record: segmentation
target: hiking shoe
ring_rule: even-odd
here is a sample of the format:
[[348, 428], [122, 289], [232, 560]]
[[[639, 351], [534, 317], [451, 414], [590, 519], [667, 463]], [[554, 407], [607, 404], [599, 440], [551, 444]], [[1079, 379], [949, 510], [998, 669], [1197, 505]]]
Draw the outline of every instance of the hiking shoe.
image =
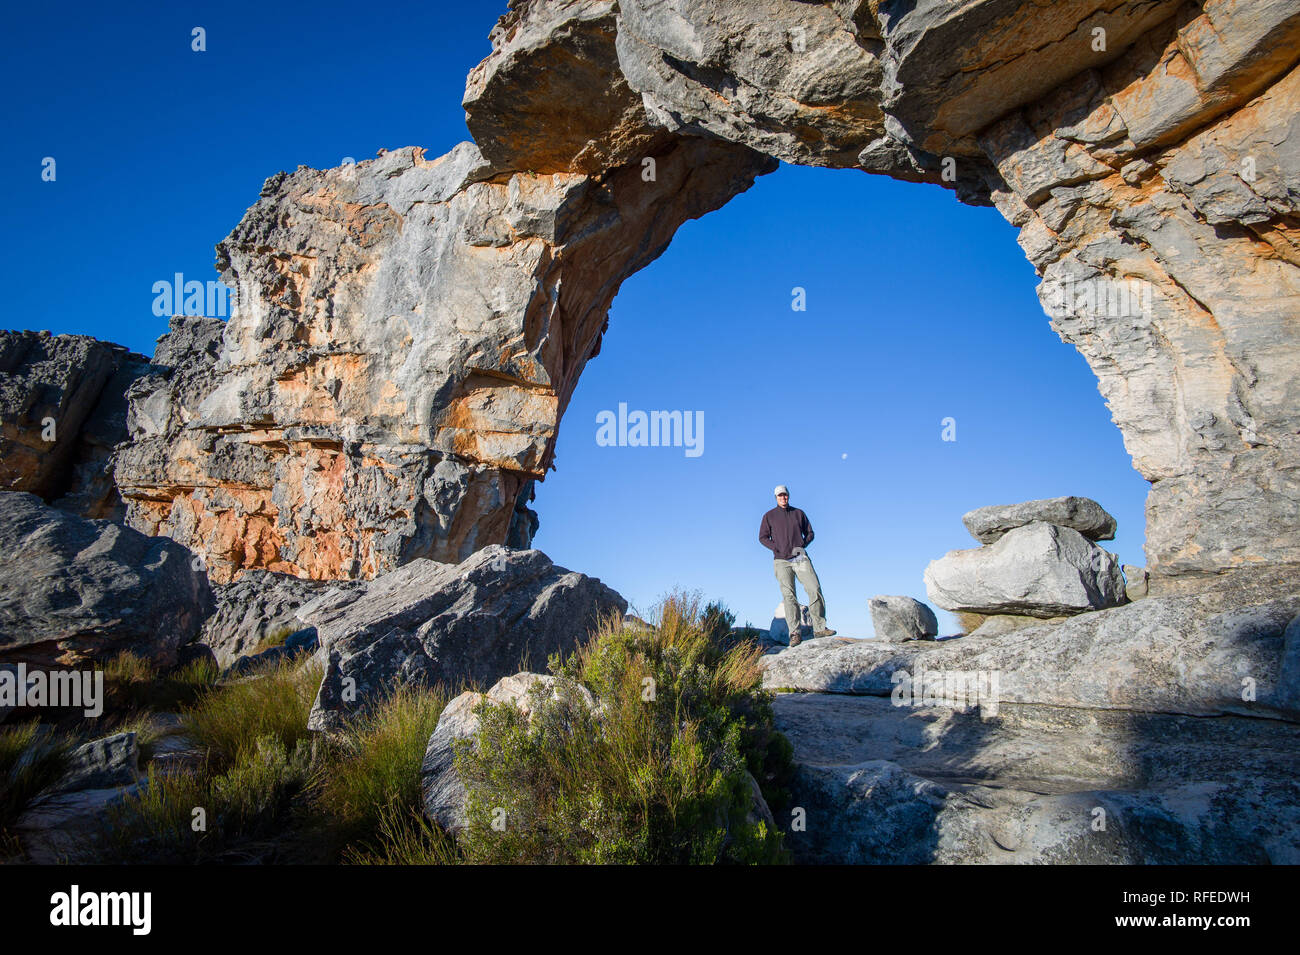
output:
[[820, 631], [817, 631], [813, 634], [814, 638], [819, 638], [835, 636], [837, 632], [831, 629], [824, 629]]
[[800, 635], [796, 632], [791, 632], [788, 643], [788, 646], [792, 648], [800, 645], [802, 641]]

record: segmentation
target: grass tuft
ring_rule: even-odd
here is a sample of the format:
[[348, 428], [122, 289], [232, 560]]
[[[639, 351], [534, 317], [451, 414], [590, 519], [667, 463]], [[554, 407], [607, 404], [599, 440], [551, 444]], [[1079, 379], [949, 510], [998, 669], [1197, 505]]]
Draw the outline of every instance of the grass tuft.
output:
[[0, 831], [12, 824], [35, 796], [59, 779], [67, 767], [67, 759], [71, 746], [64, 734], [52, 732], [35, 721], [0, 728]]

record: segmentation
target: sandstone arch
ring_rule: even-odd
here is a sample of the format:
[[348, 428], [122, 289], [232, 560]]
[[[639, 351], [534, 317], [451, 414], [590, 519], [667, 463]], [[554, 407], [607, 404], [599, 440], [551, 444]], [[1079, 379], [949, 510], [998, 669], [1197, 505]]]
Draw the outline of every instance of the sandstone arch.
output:
[[[1019, 231], [1056, 331], [1087, 358], [1136, 467], [1149, 481], [1147, 552], [1152, 572], [1172, 578], [1300, 562], [1300, 70], [1300, 0], [1057, 0], [839, 0], [818, 4], [785, 0], [515, 0], [492, 32], [493, 53], [469, 75], [465, 101], [473, 142], [431, 161], [418, 148], [393, 151], [354, 167], [276, 175], [218, 253], [237, 302], [229, 324], [177, 319], [155, 360], [168, 368], [132, 388], [132, 443], [117, 454], [116, 477], [134, 527], [172, 536], [206, 555], [216, 581], [253, 566], [317, 577], [374, 576], [418, 555], [454, 561], [491, 542], [526, 542], [535, 526], [525, 501], [550, 464], [558, 426], [585, 362], [598, 353], [608, 307], [621, 281], [660, 254], [681, 222], [721, 206], [781, 160], [871, 172], [949, 186], [963, 202], [994, 205]], [[1102, 293], [1118, 283], [1138, 282], [1140, 307], [1119, 309]]]

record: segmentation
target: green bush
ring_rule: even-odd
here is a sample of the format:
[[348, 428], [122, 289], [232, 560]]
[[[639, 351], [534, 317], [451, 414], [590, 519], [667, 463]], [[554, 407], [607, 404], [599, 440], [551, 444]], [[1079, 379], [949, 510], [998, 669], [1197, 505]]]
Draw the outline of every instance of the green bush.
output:
[[[468, 791], [468, 824], [458, 844], [467, 861], [491, 863], [672, 863], [773, 862], [784, 859], [782, 838], [754, 816], [750, 772], [779, 806], [790, 770], [790, 746], [773, 730], [770, 697], [760, 689], [759, 646], [745, 641], [725, 646], [733, 618], [715, 604], [702, 612], [697, 595], [671, 595], [661, 603], [654, 631], [625, 628], [619, 615], [610, 615], [586, 644], [564, 661], [551, 661], [559, 683], [555, 695], [536, 693], [529, 703], [531, 719], [516, 705], [479, 704], [479, 733], [457, 745], [456, 764]], [[599, 703], [594, 712], [585, 704], [578, 684], [589, 688]]]
[[262, 861], [277, 852], [291, 814], [294, 798], [305, 789], [313, 771], [315, 753], [310, 743], [301, 740], [291, 748], [275, 737], [267, 734], [239, 752], [237, 759], [219, 772], [163, 771], [151, 764], [139, 793], [108, 809], [97, 843], [97, 861], [124, 863], [193, 863], [250, 859]]

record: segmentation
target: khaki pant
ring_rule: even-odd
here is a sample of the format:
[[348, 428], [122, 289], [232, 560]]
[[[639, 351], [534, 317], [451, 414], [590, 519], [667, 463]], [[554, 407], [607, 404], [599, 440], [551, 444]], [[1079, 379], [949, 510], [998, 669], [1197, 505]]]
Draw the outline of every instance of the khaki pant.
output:
[[810, 615], [815, 633], [826, 629], [825, 608], [818, 578], [810, 558], [797, 562], [774, 558], [774, 572], [780, 586], [787, 624], [792, 634], [799, 633], [800, 614], [794, 583], [796, 575], [808, 595]]

